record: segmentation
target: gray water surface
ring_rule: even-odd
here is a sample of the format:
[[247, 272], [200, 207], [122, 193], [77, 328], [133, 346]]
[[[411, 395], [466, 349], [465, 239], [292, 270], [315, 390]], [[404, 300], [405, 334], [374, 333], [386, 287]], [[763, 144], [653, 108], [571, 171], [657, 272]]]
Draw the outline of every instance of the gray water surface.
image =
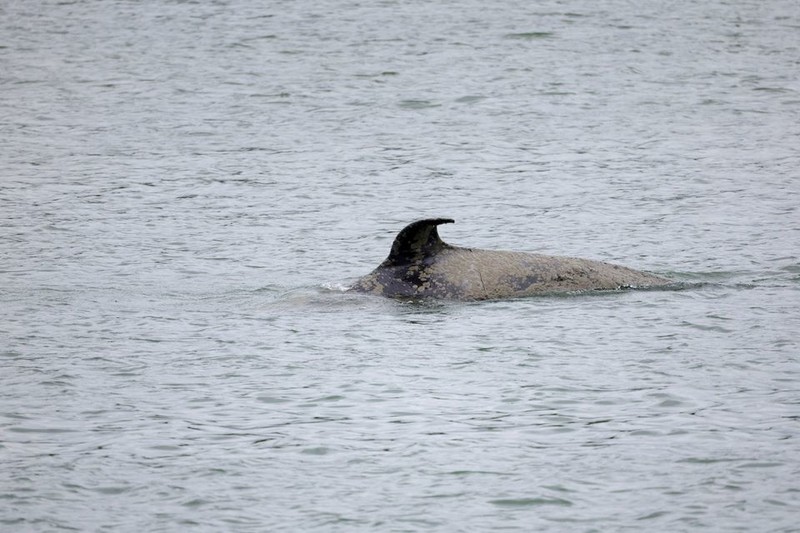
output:
[[[800, 4], [793, 0], [681, 2], [565, 1], [362, 2], [146, 1], [62, 2], [37, 0], [0, 5], [0, 531], [800, 531], [800, 475]], [[683, 289], [567, 295], [494, 302], [397, 302], [343, 292], [347, 285], [385, 259], [396, 232], [412, 220], [431, 216], [454, 217], [440, 235], [455, 245], [577, 256], [614, 262], [673, 278]]]

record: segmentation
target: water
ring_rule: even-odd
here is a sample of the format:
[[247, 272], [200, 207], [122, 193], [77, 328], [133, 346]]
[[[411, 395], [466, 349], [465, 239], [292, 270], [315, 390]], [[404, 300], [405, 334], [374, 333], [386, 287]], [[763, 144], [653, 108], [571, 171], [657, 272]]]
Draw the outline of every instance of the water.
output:
[[[0, 357], [0, 531], [487, 531], [797, 531], [800, 494], [799, 282], [800, 4], [792, 0], [684, 2], [254, 2], [3, 2], [0, 6]], [[571, 255], [613, 261], [686, 282], [685, 290], [628, 292], [478, 303], [402, 303], [343, 293], [341, 289], [384, 259], [397, 230], [427, 215], [454, 217], [441, 236], [456, 245]]]

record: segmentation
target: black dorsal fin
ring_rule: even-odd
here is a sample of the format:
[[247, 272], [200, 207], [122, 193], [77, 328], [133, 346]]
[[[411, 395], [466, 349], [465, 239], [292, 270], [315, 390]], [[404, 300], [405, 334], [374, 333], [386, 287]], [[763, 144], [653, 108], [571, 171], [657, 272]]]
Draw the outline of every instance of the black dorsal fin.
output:
[[449, 246], [440, 239], [437, 230], [438, 224], [453, 223], [454, 219], [444, 218], [418, 220], [412, 223], [399, 232], [393, 243], [389, 257], [385, 260], [382, 266], [393, 266], [416, 263], [427, 257], [436, 253]]

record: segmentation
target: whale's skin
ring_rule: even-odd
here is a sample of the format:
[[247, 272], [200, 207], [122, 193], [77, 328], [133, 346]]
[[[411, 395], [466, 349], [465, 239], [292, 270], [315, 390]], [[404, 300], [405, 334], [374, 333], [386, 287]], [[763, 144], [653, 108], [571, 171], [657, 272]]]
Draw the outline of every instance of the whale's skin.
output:
[[519, 252], [486, 250], [452, 246], [440, 240], [436, 228], [439, 224], [452, 223], [452, 219], [439, 218], [416, 221], [402, 230], [395, 239], [389, 257], [369, 274], [357, 280], [350, 290], [393, 298], [468, 300], [488, 300], [524, 297], [540, 294], [655, 287], [669, 284], [670, 280], [658, 276], [602, 261]]

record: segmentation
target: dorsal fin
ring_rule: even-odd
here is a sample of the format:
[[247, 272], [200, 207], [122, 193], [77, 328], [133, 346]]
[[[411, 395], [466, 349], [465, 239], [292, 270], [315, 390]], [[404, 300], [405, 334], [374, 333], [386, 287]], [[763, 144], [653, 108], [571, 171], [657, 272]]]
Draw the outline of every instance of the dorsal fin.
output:
[[449, 245], [443, 242], [438, 235], [437, 228], [438, 224], [453, 223], [454, 219], [444, 218], [418, 220], [412, 223], [399, 232], [393, 243], [389, 257], [385, 260], [382, 266], [394, 266], [414, 263], [436, 253]]

